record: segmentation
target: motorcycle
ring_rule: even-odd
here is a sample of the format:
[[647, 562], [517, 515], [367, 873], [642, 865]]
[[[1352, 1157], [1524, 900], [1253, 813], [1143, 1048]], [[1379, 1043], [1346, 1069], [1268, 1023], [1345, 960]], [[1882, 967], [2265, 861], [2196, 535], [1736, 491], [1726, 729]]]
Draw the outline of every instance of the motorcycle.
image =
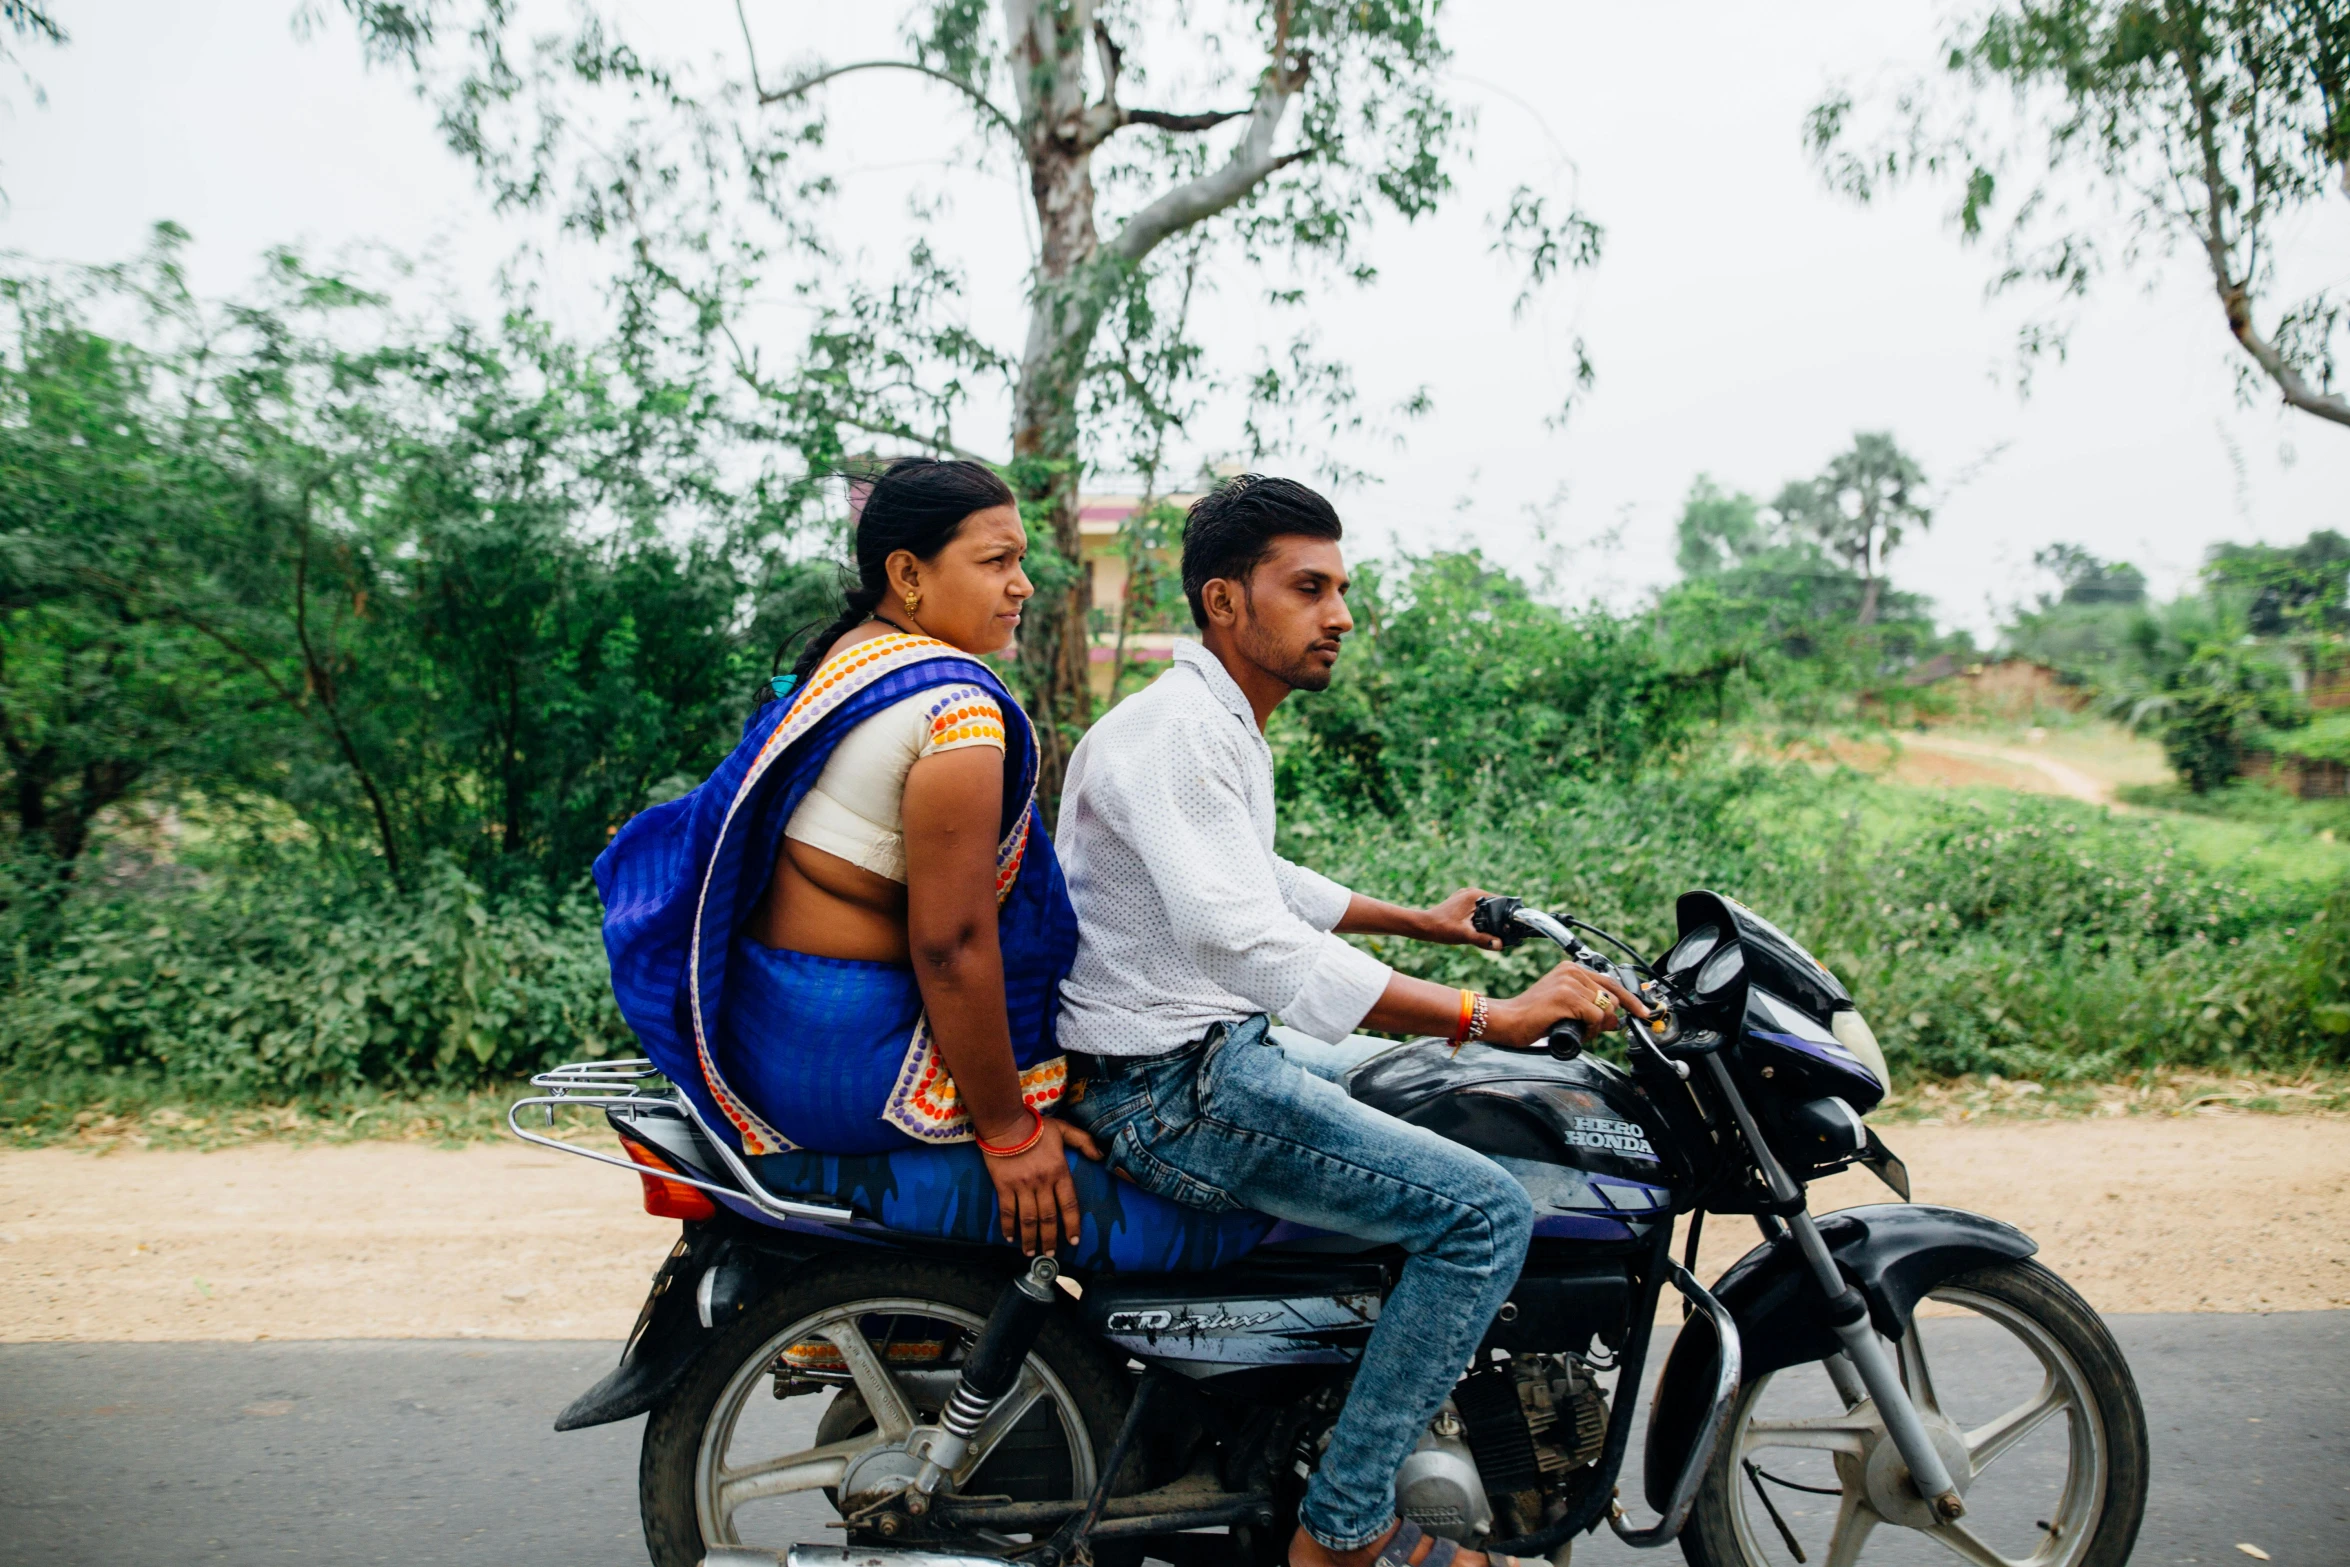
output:
[[[1842, 983], [1782, 930], [1730, 898], [1698, 890], [1677, 900], [1678, 940], [1653, 964], [1599, 928], [1497, 897], [1483, 900], [1476, 923], [1509, 945], [1536, 935], [1644, 997], [1654, 1017], [1624, 1024], [1622, 1063], [1600, 1057], [1570, 1020], [1534, 1052], [1408, 1040], [1368, 1058], [1346, 1080], [1355, 1098], [1490, 1155], [1527, 1186], [1538, 1217], [1523, 1275], [1396, 1479], [1399, 1510], [1427, 1531], [1477, 1549], [1564, 1564], [1576, 1538], [1605, 1524], [1635, 1548], [1678, 1542], [1692, 1567], [1851, 1566], [1868, 1547], [1929, 1540], [1979, 1567], [2122, 1567], [2140, 1527], [2149, 1468], [2146, 1422], [2128, 1364], [2100, 1319], [2009, 1224], [1910, 1201], [1906, 1169], [1862, 1118], [1887, 1090], [1884, 1055]], [[634, 1170], [650, 1212], [684, 1221], [614, 1371], [562, 1412], [559, 1431], [646, 1414], [638, 1490], [654, 1567], [975, 1567], [984, 1563], [1277, 1563], [1400, 1258], [1394, 1249], [1242, 1214], [1180, 1208], [1082, 1167], [1080, 1242], [1026, 1264], [993, 1233], [992, 1189], [968, 1149], [746, 1159], [641, 1061], [580, 1063], [543, 1074], [508, 1116], [518, 1136]], [[1650, 1405], [1641, 1475], [1652, 1522], [1635, 1523], [1618, 1489], [1663, 1290], [1684, 1302]], [[1708, 1215], [1751, 1216], [1762, 1239], [1708, 1287], [1693, 1272]], [[1857, 1164], [1902, 1200], [1814, 1217], [1806, 1184]], [[601, 1108], [625, 1158], [525, 1130], [524, 1112]], [[1935, 1381], [1925, 1339], [1965, 1356], [1966, 1375]]]

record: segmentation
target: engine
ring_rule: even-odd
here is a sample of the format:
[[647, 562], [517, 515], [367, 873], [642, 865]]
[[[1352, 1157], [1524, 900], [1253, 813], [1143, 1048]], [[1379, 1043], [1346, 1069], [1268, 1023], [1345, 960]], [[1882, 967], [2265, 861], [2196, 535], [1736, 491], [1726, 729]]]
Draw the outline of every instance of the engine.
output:
[[1461, 1380], [1397, 1475], [1399, 1511], [1428, 1532], [1463, 1542], [1525, 1534], [1543, 1525], [1549, 1501], [1566, 1478], [1598, 1457], [1605, 1435], [1609, 1407], [1588, 1364], [1572, 1356], [1528, 1354], [1479, 1366]]

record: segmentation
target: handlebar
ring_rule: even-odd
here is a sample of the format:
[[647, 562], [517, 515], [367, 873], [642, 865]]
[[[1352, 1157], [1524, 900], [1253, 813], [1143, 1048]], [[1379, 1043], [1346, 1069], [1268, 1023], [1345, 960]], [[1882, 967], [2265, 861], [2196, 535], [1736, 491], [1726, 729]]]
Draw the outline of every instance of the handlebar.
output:
[[[1679, 1029], [1671, 1014], [1671, 997], [1661, 980], [1647, 980], [1583, 942], [1567, 923], [1514, 897], [1491, 896], [1480, 899], [1472, 915], [1472, 927], [1501, 940], [1505, 949], [1520, 943], [1533, 933], [1551, 940], [1571, 961], [1614, 980], [1628, 992], [1647, 1001], [1668, 1024], [1662, 1037], [1636, 1026], [1636, 1020], [1627, 1019], [1627, 1031], [1647, 1045], [1678, 1075], [1687, 1076], [1687, 1067], [1665, 1056], [1660, 1047], [1678, 1037]], [[1586, 1048], [1590, 1032], [1580, 1020], [1562, 1017], [1549, 1029], [1544, 1046], [1559, 1059], [1570, 1059]]]

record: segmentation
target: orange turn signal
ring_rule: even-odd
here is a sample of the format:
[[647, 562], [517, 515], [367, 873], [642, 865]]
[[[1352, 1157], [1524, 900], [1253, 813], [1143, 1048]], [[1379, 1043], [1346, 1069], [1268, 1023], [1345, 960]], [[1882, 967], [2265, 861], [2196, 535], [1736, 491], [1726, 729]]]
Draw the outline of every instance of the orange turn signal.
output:
[[[685, 1220], [706, 1220], [716, 1216], [716, 1206], [709, 1196], [695, 1187], [644, 1172], [641, 1176], [644, 1210], [653, 1216]], [[621, 1145], [632, 1161], [648, 1170], [677, 1174], [677, 1168], [650, 1149], [631, 1139], [622, 1136]]]

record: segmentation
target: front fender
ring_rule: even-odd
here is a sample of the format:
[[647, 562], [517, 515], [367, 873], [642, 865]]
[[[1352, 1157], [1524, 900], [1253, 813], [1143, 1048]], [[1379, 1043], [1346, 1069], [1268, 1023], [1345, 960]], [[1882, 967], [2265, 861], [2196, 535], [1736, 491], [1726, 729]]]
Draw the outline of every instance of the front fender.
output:
[[[1944, 1281], [1976, 1268], [2033, 1256], [2037, 1244], [2014, 1226], [1963, 1210], [1910, 1204], [1884, 1204], [1844, 1210], [1818, 1220], [1821, 1235], [1844, 1277], [1863, 1295], [1878, 1333], [1898, 1340], [1918, 1300]], [[1720, 1276], [1711, 1291], [1737, 1322], [1746, 1379], [1836, 1355], [1842, 1348], [1823, 1316], [1820, 1293], [1791, 1236], [1783, 1234], [1747, 1253]], [[1663, 1507], [1713, 1389], [1716, 1342], [1711, 1324], [1701, 1316], [1692, 1318], [1679, 1334], [1658, 1385], [1651, 1414], [1645, 1460], [1645, 1484], [1651, 1506]]]

